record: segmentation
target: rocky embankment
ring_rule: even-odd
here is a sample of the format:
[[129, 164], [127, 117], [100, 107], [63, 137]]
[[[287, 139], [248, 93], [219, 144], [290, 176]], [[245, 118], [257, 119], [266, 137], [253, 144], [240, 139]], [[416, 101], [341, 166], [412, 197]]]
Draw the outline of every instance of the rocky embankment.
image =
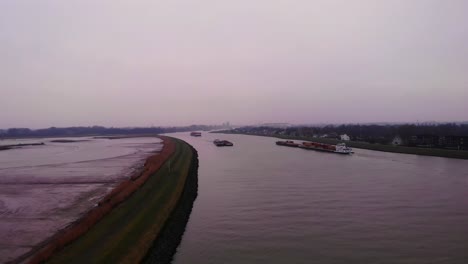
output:
[[192, 146], [191, 148], [194, 154], [191, 162], [189, 172], [185, 184], [184, 190], [176, 207], [167, 221], [156, 240], [154, 242], [143, 262], [147, 264], [154, 263], [165, 264], [171, 263], [173, 257], [180, 243], [190, 216], [198, 191], [198, 153]]

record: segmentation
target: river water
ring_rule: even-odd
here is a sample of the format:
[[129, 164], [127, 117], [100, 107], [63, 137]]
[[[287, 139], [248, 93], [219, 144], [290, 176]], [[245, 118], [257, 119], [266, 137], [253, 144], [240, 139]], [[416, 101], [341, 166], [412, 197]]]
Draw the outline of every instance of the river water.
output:
[[[176, 133], [171, 135], [185, 140], [198, 150], [200, 162], [198, 196], [181, 243], [173, 260], [174, 264], [197, 263], [453, 263], [468, 263], [468, 161], [442, 158], [379, 152], [356, 149], [354, 155], [346, 156], [278, 146], [274, 144], [277, 138], [203, 133], [201, 138], [190, 137], [187, 133]], [[212, 142], [216, 137], [234, 142], [234, 147], [217, 148]]]

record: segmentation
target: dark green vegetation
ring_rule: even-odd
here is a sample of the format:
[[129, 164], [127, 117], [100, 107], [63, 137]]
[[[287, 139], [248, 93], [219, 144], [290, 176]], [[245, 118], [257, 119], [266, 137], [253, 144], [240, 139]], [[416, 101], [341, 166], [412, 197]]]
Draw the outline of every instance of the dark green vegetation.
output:
[[455, 142], [452, 140], [447, 140], [451, 137], [464, 137], [468, 138], [468, 124], [462, 124], [450, 123], [448, 124], [406, 124], [380, 125], [376, 124], [362, 125], [358, 124], [338, 125], [316, 126], [303, 126], [279, 127], [257, 126], [243, 127], [234, 129], [235, 132], [264, 135], [280, 135], [306, 137], [323, 137], [339, 139], [339, 136], [345, 134], [349, 136], [352, 141], [367, 142], [365, 143], [391, 144], [395, 137], [401, 138], [401, 145], [415, 146], [422, 145], [441, 148], [455, 148], [459, 145], [468, 149], [468, 145], [464, 145], [463, 142]]
[[216, 129], [220, 129], [221, 126], [191, 125], [192, 126], [178, 127], [144, 127], [120, 128], [96, 126], [86, 127], [67, 127], [61, 128], [53, 127], [33, 130], [28, 128], [12, 128], [4, 130], [0, 133], [0, 138], [14, 138], [37, 137], [69, 137], [86, 136], [109, 135], [152, 135], [166, 133], [177, 132], [196, 131], [194, 130], [204, 131]]
[[265, 134], [242, 132], [231, 130], [229, 131], [221, 131], [215, 133], [236, 134], [240, 134], [262, 136], [266, 136], [285, 139], [298, 140], [311, 141], [323, 143], [334, 144], [340, 143], [342, 142], [349, 146], [353, 148], [369, 149], [369, 150], [399, 153], [432, 156], [444, 157], [449, 158], [468, 159], [468, 151], [462, 151], [442, 149], [432, 148], [424, 148], [401, 146], [386, 145], [380, 144], [375, 144], [363, 142], [349, 141], [342, 141], [337, 139], [327, 138], [317, 138], [309, 136], [292, 136], [294, 135]]
[[162, 167], [147, 180], [144, 185], [127, 199], [115, 208], [84, 235], [50, 259], [49, 263], [138, 263], [145, 257], [153, 242], [167, 224], [169, 219], [180, 202], [186, 186], [189, 181], [190, 172], [193, 168], [193, 161], [197, 153], [186, 143], [178, 139], [174, 139], [176, 146], [175, 151]]

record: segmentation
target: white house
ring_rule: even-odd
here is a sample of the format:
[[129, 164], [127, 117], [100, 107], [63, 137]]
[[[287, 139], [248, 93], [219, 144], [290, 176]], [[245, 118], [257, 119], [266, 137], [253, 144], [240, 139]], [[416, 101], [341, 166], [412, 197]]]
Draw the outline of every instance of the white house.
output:
[[346, 134], [342, 134], [344, 135], [340, 135], [340, 139], [343, 141], [349, 141], [350, 139], [350, 137]]
[[392, 141], [392, 145], [400, 145], [402, 144], [402, 140], [400, 136], [395, 136], [393, 140]]

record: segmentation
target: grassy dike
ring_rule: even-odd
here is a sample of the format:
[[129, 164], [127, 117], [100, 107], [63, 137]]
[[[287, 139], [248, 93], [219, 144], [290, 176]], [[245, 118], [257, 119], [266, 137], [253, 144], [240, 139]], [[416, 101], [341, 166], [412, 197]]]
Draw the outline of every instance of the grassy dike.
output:
[[370, 150], [387, 152], [409, 154], [429, 156], [433, 156], [449, 158], [468, 159], [468, 151], [462, 151], [442, 149], [428, 148], [409, 147], [403, 146], [399, 146], [376, 144], [372, 144], [364, 142], [348, 141], [341, 141], [336, 139], [304, 137], [296, 136], [272, 135], [263, 135], [244, 133], [237, 133], [226, 131], [221, 132], [217, 132], [215, 133], [234, 134], [238, 134], [258, 136], [264, 136], [285, 139], [294, 140], [298, 140], [311, 141], [330, 144], [344, 143], [348, 146], [354, 148], [366, 149]]
[[[196, 151], [188, 144], [178, 139], [170, 138], [175, 144], [175, 151], [154, 174], [150, 175], [144, 184], [130, 196], [108, 213], [87, 232], [50, 258], [46, 263], [137, 263], [143, 260], [150, 250], [154, 250], [155, 242], [161, 243], [167, 247], [159, 250], [161, 255], [172, 257], [178, 244], [180, 237], [171, 240], [159, 238], [161, 233], [174, 232], [166, 229], [171, 228], [167, 221], [178, 217], [173, 215], [177, 208], [185, 206], [185, 217], [188, 219], [196, 193], [196, 189], [198, 160]], [[178, 229], [181, 236], [186, 225], [172, 227]]]

